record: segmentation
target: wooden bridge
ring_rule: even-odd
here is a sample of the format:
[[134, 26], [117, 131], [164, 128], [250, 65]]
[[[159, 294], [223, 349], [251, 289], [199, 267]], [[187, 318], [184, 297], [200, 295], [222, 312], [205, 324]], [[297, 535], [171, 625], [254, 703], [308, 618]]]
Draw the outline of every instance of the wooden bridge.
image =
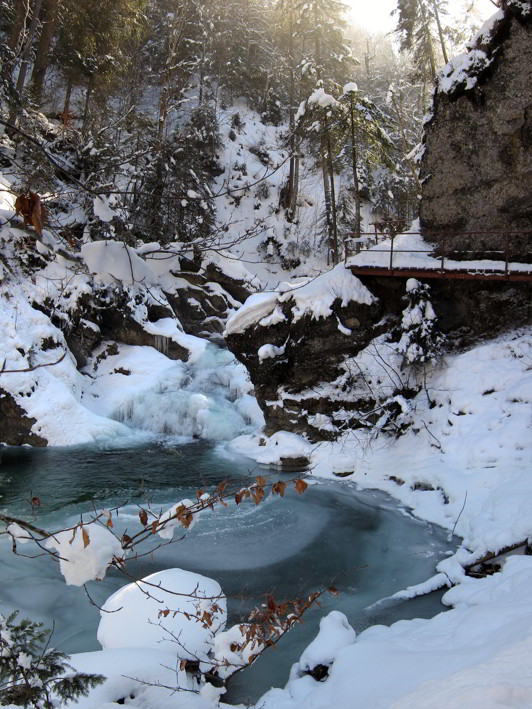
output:
[[411, 277], [422, 279], [457, 279], [470, 280], [532, 282], [532, 251], [524, 252], [519, 248], [520, 258], [526, 258], [528, 262], [522, 263], [511, 260], [512, 252], [512, 237], [528, 238], [532, 246], [532, 231], [454, 232], [443, 236], [448, 237], [469, 237], [478, 239], [482, 236], [497, 239], [504, 248], [476, 248], [472, 251], [445, 249], [445, 238], [442, 246], [431, 248], [419, 237], [431, 236], [430, 233], [411, 232], [400, 234], [380, 233], [362, 232], [359, 237], [345, 240], [345, 264], [355, 276]]

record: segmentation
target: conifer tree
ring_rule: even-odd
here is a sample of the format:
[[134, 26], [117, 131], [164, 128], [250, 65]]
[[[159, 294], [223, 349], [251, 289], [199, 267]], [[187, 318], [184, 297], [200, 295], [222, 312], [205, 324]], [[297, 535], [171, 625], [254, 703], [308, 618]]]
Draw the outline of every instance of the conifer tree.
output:
[[398, 0], [398, 6], [394, 12], [397, 16], [397, 25], [396, 32], [400, 38], [400, 46], [402, 51], [411, 51], [418, 77], [428, 81], [435, 81], [437, 68], [440, 63], [438, 55], [438, 46], [444, 63], [448, 63], [448, 56], [441, 16], [446, 13], [446, 0]]
[[105, 678], [100, 675], [74, 672], [72, 667], [67, 663], [68, 657], [65, 653], [48, 647], [50, 632], [42, 629], [42, 624], [25, 619], [16, 624], [17, 611], [5, 618], [0, 614], [0, 704], [7, 704], [38, 709], [52, 709], [56, 704], [55, 697], [64, 702], [75, 701], [82, 696], [86, 696], [89, 690], [103, 683]]

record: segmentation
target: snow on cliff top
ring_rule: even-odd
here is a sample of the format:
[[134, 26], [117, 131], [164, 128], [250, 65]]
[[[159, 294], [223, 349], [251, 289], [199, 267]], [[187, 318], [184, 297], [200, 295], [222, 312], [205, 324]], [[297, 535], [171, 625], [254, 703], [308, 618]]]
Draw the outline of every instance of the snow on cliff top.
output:
[[339, 264], [330, 271], [310, 280], [303, 281], [298, 284], [281, 284], [278, 291], [255, 294], [249, 297], [241, 308], [228, 319], [224, 335], [240, 333], [257, 323], [265, 325], [273, 324], [270, 316], [277, 317], [281, 320], [285, 318], [281, 312], [275, 313], [278, 305], [288, 302], [292, 305], [292, 323], [296, 322], [308, 314], [313, 320], [331, 315], [333, 302], [339, 298], [343, 308], [350, 302], [354, 302], [371, 305], [376, 299], [365, 286], [342, 264]]

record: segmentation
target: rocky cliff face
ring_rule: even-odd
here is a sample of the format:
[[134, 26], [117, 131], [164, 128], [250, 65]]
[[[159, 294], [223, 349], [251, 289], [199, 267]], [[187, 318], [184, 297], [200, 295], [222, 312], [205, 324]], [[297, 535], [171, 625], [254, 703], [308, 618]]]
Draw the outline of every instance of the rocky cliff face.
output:
[[[421, 164], [423, 187], [420, 216], [422, 228], [428, 239], [437, 243], [441, 249], [460, 251], [458, 258], [472, 258], [480, 249], [505, 250], [505, 237], [485, 233], [497, 231], [529, 231], [527, 235], [511, 235], [510, 240], [510, 256], [511, 260], [532, 261], [532, 3], [528, 0], [510, 0], [485, 26], [468, 52], [453, 59], [440, 76], [434, 99], [433, 115], [425, 127], [425, 150]], [[452, 235], [453, 231], [482, 233], [469, 236]], [[445, 236], [431, 232], [445, 232]]]
[[[228, 347], [248, 369], [259, 404], [264, 412], [267, 436], [282, 430], [304, 435], [312, 442], [335, 439], [345, 431], [368, 427], [383, 428], [393, 434], [401, 431], [406, 418], [402, 416], [401, 403], [415, 395], [423, 383], [413, 370], [404, 369], [394, 352], [405, 307], [405, 278], [383, 278], [370, 276], [355, 280], [361, 285], [350, 300], [333, 283], [329, 311], [319, 307], [319, 296], [306, 307], [297, 302], [304, 299], [305, 290], [253, 296], [228, 322], [225, 335]], [[464, 281], [433, 281], [430, 290], [430, 299], [436, 318], [437, 327], [447, 338], [446, 348], [454, 351], [473, 346], [480, 339], [492, 337], [510, 327], [527, 326], [532, 321], [531, 285]]]
[[265, 415], [267, 435], [284, 430], [306, 435], [311, 441], [335, 439], [346, 427], [358, 425], [361, 410], [368, 411], [376, 405], [366, 389], [359, 397], [356, 393], [359, 374], [352, 365], [353, 358], [366, 346], [390, 327], [390, 319], [384, 318], [383, 303], [341, 265], [331, 272], [298, 289], [278, 294], [260, 294], [262, 300], [254, 296], [228, 322], [225, 334], [228, 347], [249, 371], [258, 401]]

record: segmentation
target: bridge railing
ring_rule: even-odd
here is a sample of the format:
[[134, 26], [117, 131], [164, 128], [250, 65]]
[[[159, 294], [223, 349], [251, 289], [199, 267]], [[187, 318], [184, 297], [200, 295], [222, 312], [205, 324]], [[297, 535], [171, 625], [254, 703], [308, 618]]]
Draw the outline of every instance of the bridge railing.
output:
[[[451, 270], [446, 268], [446, 261], [462, 262], [465, 268], [468, 261], [488, 260], [499, 262], [504, 262], [504, 273], [509, 274], [511, 261], [518, 263], [529, 263], [532, 271], [532, 250], [523, 249], [523, 243], [518, 246], [519, 258], [511, 258], [515, 245], [515, 238], [519, 237], [521, 241], [528, 236], [532, 247], [532, 230], [427, 232], [408, 232], [408, 235], [419, 236], [426, 238], [434, 237], [437, 242], [433, 247], [425, 249], [414, 249], [397, 248], [395, 244], [397, 238], [406, 234], [394, 233], [393, 229], [389, 233], [376, 230], [372, 232], [361, 232], [359, 236], [344, 239], [345, 260], [363, 251], [370, 251], [375, 254], [382, 253], [389, 255], [387, 267], [390, 271], [404, 266], [397, 263], [397, 254], [428, 254], [438, 259], [440, 271]], [[465, 239], [468, 237], [482, 244], [474, 248], [452, 248], [449, 242], [456, 242], [456, 239]], [[483, 237], [500, 242], [487, 248], [482, 246]], [[387, 248], [375, 248], [384, 241], [388, 241]]]

